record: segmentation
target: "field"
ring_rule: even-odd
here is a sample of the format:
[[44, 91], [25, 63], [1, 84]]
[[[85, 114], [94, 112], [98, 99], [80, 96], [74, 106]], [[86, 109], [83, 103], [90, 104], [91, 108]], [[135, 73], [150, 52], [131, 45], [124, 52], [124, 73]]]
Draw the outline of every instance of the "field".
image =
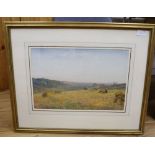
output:
[[38, 91], [34, 92], [34, 108], [39, 109], [65, 109], [84, 110], [123, 110], [124, 108], [125, 93], [125, 89], [122, 88], [101, 90], [102, 89], [90, 89], [92, 88], [88, 89], [70, 90], [65, 91], [63, 90], [54, 90], [50, 89], [45, 91]]

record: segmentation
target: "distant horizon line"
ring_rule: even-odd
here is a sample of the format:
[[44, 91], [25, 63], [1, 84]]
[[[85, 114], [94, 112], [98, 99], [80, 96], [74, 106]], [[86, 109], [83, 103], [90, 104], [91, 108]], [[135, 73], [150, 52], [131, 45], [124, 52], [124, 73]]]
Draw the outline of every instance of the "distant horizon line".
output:
[[126, 82], [107, 82], [103, 83], [99, 82], [82, 82], [72, 81], [68, 81], [58, 80], [47, 78], [41, 77], [35, 78], [37, 77], [32, 77], [32, 79], [41, 79], [50, 80], [63, 82], [74, 83], [87, 83], [100, 84], [126, 84]]

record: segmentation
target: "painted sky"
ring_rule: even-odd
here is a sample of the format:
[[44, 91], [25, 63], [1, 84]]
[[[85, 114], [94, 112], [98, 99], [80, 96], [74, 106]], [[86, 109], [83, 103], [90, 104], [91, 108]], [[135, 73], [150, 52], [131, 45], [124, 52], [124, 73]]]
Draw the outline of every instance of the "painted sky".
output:
[[89, 48], [91, 49], [85, 48], [41, 48], [37, 47], [35, 48], [31, 48], [31, 67], [32, 77], [37, 78], [46, 78], [54, 80], [66, 81], [75, 82], [83, 82], [104, 83], [125, 83], [127, 79], [128, 67], [129, 56], [129, 52], [127, 50], [113, 49]]

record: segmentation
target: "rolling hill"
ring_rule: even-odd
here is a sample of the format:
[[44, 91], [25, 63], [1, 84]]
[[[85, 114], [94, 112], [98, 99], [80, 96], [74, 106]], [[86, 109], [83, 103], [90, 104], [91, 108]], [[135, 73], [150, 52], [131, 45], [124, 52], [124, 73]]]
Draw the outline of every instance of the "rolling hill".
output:
[[104, 89], [106, 88], [109, 89], [125, 88], [126, 84], [125, 83], [117, 84], [111, 84], [107, 83], [109, 84], [103, 83], [104, 84], [92, 83], [85, 83], [73, 82], [61, 81], [53, 80], [42, 78], [32, 78], [33, 86], [33, 88], [35, 92], [52, 89], [55, 90], [65, 90], [63, 91], [72, 90], [89, 89], [97, 88]]

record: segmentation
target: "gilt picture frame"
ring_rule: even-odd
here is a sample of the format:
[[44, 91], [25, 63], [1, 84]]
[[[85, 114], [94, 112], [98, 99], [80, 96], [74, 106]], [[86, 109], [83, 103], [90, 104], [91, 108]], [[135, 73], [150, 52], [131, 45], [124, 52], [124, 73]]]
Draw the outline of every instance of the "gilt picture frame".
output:
[[8, 54], [10, 79], [11, 98], [15, 131], [36, 132], [71, 133], [115, 134], [143, 134], [144, 123], [146, 112], [152, 66], [154, 31], [154, 24], [131, 24], [109, 23], [72, 23], [42, 22], [6, 22], [5, 25]]

